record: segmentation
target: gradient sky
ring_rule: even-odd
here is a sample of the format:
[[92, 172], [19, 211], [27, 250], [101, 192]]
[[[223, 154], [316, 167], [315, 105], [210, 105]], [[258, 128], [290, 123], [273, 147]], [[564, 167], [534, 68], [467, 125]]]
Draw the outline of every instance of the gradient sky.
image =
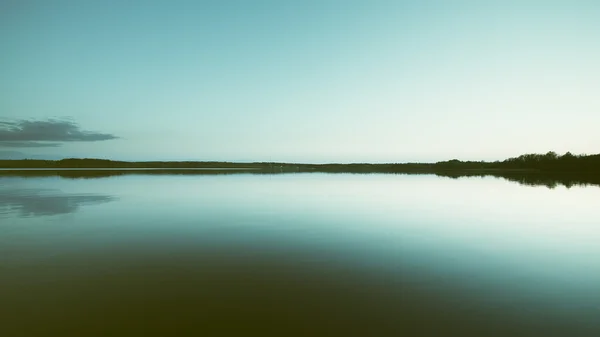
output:
[[66, 118], [81, 129], [107, 136], [94, 138], [89, 134], [49, 147], [26, 147], [0, 142], [0, 150], [65, 157], [94, 157], [127, 160], [210, 160], [320, 162], [383, 162], [434, 161], [455, 158], [467, 160], [495, 160], [532, 152], [600, 153], [600, 1], [586, 1], [443, 1], [310, 0], [123, 1], [0, 0], [0, 117], [13, 123]]

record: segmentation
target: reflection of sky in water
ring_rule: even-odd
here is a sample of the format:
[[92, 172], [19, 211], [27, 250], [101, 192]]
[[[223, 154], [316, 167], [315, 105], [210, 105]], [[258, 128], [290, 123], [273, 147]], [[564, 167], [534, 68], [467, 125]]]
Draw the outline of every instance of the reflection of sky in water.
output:
[[109, 196], [99, 195], [72, 195], [66, 194], [59, 190], [45, 189], [0, 189], [0, 214], [5, 214], [15, 213], [22, 217], [35, 216], [44, 216], [73, 213], [77, 211], [80, 206], [97, 204], [111, 201], [113, 198]]
[[[80, 206], [91, 203], [104, 203], [94, 207], [82, 207], [68, 218], [55, 220], [51, 217], [21, 218], [22, 214], [46, 214], [43, 206], [24, 206], [11, 218], [13, 226], [5, 222], [0, 228], [0, 247], [4, 252], [0, 262], [15, 266], [48, 261], [49, 256], [72, 256], [83, 253], [110, 256], [118, 251], [127, 256], [141, 256], [139, 261], [180, 254], [203, 256], [208, 250], [220, 257], [233, 253], [251, 260], [253, 256], [269, 256], [291, 265], [342, 266], [388, 281], [403, 279], [422, 290], [453, 289], [464, 306], [480, 304], [520, 312], [546, 310], [552, 318], [575, 315], [585, 322], [591, 322], [600, 309], [600, 263], [600, 215], [597, 211], [600, 189], [580, 187], [551, 189], [523, 186], [492, 178], [463, 178], [456, 180], [427, 176], [298, 174], [268, 176], [246, 175], [216, 176], [122, 176], [98, 180], [18, 179], [4, 187], [12, 191], [9, 198], [3, 194], [2, 205], [24, 205], [34, 185], [39, 188], [34, 194], [42, 203]], [[104, 267], [99, 262], [93, 272], [111, 272], [117, 262]], [[56, 213], [67, 213], [68, 206], [59, 206]]]

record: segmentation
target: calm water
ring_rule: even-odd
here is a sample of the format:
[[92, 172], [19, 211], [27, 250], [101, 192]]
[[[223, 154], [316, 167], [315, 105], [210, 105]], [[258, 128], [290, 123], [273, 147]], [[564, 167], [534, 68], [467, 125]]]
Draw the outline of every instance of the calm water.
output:
[[526, 186], [496, 178], [470, 178], [452, 179], [433, 176], [326, 174], [238, 175], [128, 175], [91, 179], [68, 179], [57, 177], [0, 177], [0, 336], [249, 336], [422, 336], [600, 336], [600, 187], [553, 188]]

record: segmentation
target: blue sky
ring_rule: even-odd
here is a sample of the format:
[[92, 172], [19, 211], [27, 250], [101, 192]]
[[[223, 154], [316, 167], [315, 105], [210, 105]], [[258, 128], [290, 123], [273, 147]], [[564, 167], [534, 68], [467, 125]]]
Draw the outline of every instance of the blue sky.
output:
[[[24, 121], [66, 120], [84, 133], [49, 147], [22, 146], [0, 134], [0, 150], [64, 157], [95, 157], [128, 160], [206, 160], [324, 162], [384, 162], [433, 161], [449, 159], [494, 160], [530, 152], [600, 153], [600, 98], [600, 1], [333, 1], [270, 1], [20, 1], [0, 0], [0, 116], [17, 132]], [[47, 142], [55, 138], [20, 138]]]

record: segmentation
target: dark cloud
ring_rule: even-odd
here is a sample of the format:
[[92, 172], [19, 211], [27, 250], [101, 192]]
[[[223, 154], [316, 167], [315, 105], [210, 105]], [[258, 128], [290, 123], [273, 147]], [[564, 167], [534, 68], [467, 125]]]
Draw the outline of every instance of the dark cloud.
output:
[[49, 119], [47, 120], [28, 120], [0, 121], [0, 146], [5, 147], [56, 147], [61, 145], [60, 142], [71, 142], [78, 141], [89, 142], [109, 140], [119, 138], [111, 134], [81, 130], [78, 124], [69, 120]]

